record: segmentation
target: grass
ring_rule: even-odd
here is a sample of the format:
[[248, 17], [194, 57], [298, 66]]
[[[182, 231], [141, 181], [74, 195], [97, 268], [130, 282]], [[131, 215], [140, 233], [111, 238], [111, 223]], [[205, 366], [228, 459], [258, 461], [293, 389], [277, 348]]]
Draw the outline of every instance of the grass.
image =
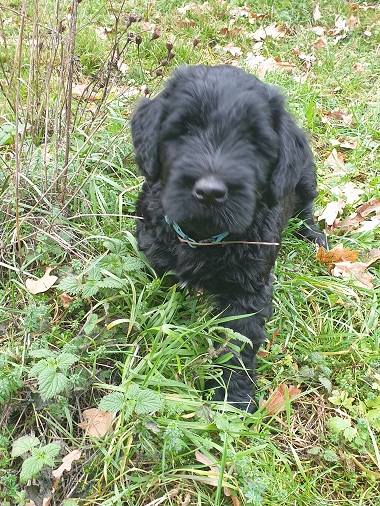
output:
[[[128, 123], [137, 97], [156, 94], [172, 70], [181, 63], [234, 64], [260, 75], [264, 67], [249, 68], [249, 53], [294, 65], [266, 70], [264, 80], [284, 88], [290, 108], [310, 134], [318, 169], [320, 194], [315, 207], [319, 213], [349, 181], [362, 192], [356, 202], [344, 202], [343, 219], [372, 197], [380, 199], [379, 130], [379, 73], [380, 11], [377, 5], [320, 0], [321, 20], [315, 20], [311, 1], [285, 1], [185, 3], [181, 1], [129, 2], [45, 2], [3, 2], [0, 29], [0, 214], [3, 224], [0, 239], [0, 498], [3, 505], [38, 505], [56, 489], [49, 504], [76, 505], [278, 505], [379, 505], [380, 450], [379, 262], [371, 265], [374, 289], [362, 288], [354, 280], [331, 277], [327, 265], [317, 262], [312, 246], [294, 238], [295, 221], [287, 228], [276, 270], [273, 319], [267, 324], [268, 340], [259, 356], [258, 399], [265, 400], [282, 385], [298, 387], [301, 393], [291, 400], [285, 396], [284, 409], [274, 415], [262, 408], [246, 418], [227, 405], [218, 408], [200, 397], [204, 383], [224, 358], [213, 356], [219, 322], [206, 296], [178, 290], [169, 277], [157, 278], [137, 249], [133, 235], [135, 202], [142, 179], [136, 172]], [[330, 244], [358, 249], [363, 260], [371, 249], [380, 249], [379, 227], [362, 232], [330, 230]], [[39, 280], [49, 265], [59, 280], [51, 288], [33, 296], [25, 287], [26, 278]], [[338, 147], [344, 156], [344, 171], [324, 165], [334, 145], [354, 140], [353, 149]], [[284, 37], [266, 37], [258, 47], [254, 35], [258, 28], [273, 23], [287, 27]], [[75, 449], [81, 452], [59, 479], [51, 474]], [[102, 434], [91, 435], [90, 408], [104, 410], [97, 422]], [[315, 48], [317, 37], [325, 37], [326, 47]], [[343, 114], [328, 116], [333, 109]]]

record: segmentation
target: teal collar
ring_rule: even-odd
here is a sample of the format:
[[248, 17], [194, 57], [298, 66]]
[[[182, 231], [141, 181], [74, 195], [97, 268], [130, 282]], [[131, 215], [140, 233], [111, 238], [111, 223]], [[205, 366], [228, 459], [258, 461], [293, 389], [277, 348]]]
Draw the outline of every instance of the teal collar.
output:
[[224, 238], [228, 236], [229, 232], [227, 231], [203, 240], [199, 241], [194, 240], [184, 233], [180, 226], [175, 222], [170, 219], [166, 214], [165, 216], [165, 220], [168, 225], [172, 226], [174, 230], [180, 238], [184, 239], [188, 244], [192, 248], [197, 248], [197, 244], [190, 244], [193, 243], [203, 243], [207, 244], [213, 243], [217, 243], [221, 242]]

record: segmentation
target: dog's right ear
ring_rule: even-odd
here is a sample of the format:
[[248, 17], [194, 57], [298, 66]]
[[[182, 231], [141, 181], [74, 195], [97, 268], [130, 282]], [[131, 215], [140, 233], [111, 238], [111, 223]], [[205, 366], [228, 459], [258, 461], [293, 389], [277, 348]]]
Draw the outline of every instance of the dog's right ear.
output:
[[142, 100], [133, 116], [131, 124], [132, 136], [133, 144], [138, 165], [141, 172], [149, 182], [154, 182], [158, 180], [160, 176], [161, 169], [158, 150], [160, 126], [163, 108], [162, 105], [162, 100], [159, 96], [151, 100], [147, 99]]

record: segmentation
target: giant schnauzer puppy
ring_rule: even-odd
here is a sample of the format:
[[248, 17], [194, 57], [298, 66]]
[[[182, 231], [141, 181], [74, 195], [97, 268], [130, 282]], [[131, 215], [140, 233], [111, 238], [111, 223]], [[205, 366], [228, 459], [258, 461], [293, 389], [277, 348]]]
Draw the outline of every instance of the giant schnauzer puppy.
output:
[[157, 274], [173, 271], [179, 282], [213, 295], [218, 311], [223, 317], [235, 317], [223, 325], [249, 338], [251, 345], [245, 344], [239, 353], [227, 349], [232, 358], [223, 366], [222, 375], [205, 386], [213, 388], [215, 400], [224, 400], [245, 411], [252, 412], [255, 408], [253, 393], [255, 356], [265, 338], [264, 325], [272, 310], [272, 272], [279, 249], [283, 230], [290, 217], [296, 216], [304, 221], [298, 233], [310, 241], [324, 244], [325, 240], [313, 219], [313, 200], [317, 196], [315, 169], [312, 154], [305, 135], [285, 109], [282, 96], [279, 91], [240, 69], [229, 66], [197, 66], [179, 68], [156, 98], [142, 100], [132, 119], [132, 137], [138, 165], [145, 179], [137, 204], [137, 213], [143, 218], [137, 222], [138, 244]]

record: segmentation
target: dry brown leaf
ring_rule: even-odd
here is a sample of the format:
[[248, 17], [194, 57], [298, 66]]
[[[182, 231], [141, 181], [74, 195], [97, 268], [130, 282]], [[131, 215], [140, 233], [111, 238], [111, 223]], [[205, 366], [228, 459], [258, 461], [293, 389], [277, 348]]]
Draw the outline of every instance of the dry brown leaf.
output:
[[320, 26], [316, 26], [311, 29], [311, 30], [313, 33], [319, 36], [323, 36], [326, 32], [326, 29], [324, 27]]
[[315, 62], [316, 58], [314, 55], [308, 55], [304, 53], [302, 53], [298, 55], [299, 59], [303, 61], [305, 64], [307, 69], [310, 69], [314, 62]]
[[79, 460], [82, 452], [79, 450], [74, 450], [68, 454], [64, 457], [63, 457], [61, 466], [51, 472], [54, 478], [59, 478], [63, 475], [64, 471], [70, 471], [73, 462]]
[[357, 250], [350, 250], [349, 248], [345, 248], [342, 244], [339, 244], [327, 252], [323, 247], [318, 248], [317, 253], [317, 259], [322, 262], [328, 264], [336, 263], [341, 262], [354, 262], [358, 259], [359, 251]]
[[72, 86], [72, 94], [74, 98], [91, 102], [93, 102], [99, 98], [100, 98], [100, 94], [98, 94], [92, 91], [90, 91], [90, 85], [87, 83], [77, 83]]
[[345, 156], [343, 153], [339, 152], [334, 148], [324, 162], [324, 165], [332, 168], [335, 173], [346, 173], [346, 169], [344, 161], [345, 160]]
[[28, 291], [33, 294], [41, 293], [45, 292], [49, 289], [54, 285], [58, 278], [59, 277], [49, 274], [54, 269], [51, 267], [46, 267], [45, 274], [39, 279], [34, 279], [28, 278], [25, 283], [25, 285]]
[[62, 305], [66, 308], [69, 307], [70, 303], [76, 300], [76, 297], [73, 297], [68, 294], [69, 293], [64, 292], [58, 296], [61, 301]]
[[331, 119], [338, 120], [342, 121], [345, 125], [351, 125], [352, 123], [353, 118], [352, 114], [347, 114], [349, 113], [345, 110], [339, 109], [340, 108], [336, 108], [331, 111], [328, 111], [324, 109], [322, 109], [323, 115], [322, 119], [322, 123], [326, 123]]
[[113, 421], [114, 415], [112, 412], [102, 411], [96, 408], [89, 408], [91, 409], [84, 410], [82, 414], [84, 421], [78, 424], [80, 428], [84, 429], [87, 435], [90, 435], [94, 437], [102, 437], [108, 432], [111, 427]]
[[358, 73], [362, 73], [365, 69], [366, 68], [371, 64], [367, 63], [362, 63], [358, 62], [353, 65], [354, 72], [355, 70]]
[[[220, 469], [214, 462], [205, 455], [200, 452], [201, 451], [195, 450], [195, 457], [197, 461], [209, 467], [211, 472], [216, 474], [216, 476], [211, 476], [207, 478], [207, 483], [213, 486], [218, 486], [219, 481]], [[235, 506], [239, 506], [240, 502], [239, 502], [237, 497], [233, 495], [227, 487], [223, 487], [223, 491], [225, 496], [230, 497], [234, 505]]]
[[344, 200], [339, 198], [338, 201], [334, 201], [327, 204], [322, 214], [318, 217], [318, 221], [324, 220], [327, 226], [332, 226], [339, 215], [341, 215], [345, 206]]
[[374, 230], [380, 228], [380, 218], [372, 217], [371, 220], [367, 221], [363, 221], [360, 226], [357, 230], [357, 232], [366, 232]]
[[340, 262], [335, 264], [331, 272], [334, 277], [353, 278], [362, 286], [369, 289], [373, 289], [373, 275], [366, 271], [367, 267], [373, 262], [368, 263], [360, 262]]
[[222, 48], [225, 52], [229, 52], [232, 56], [240, 56], [242, 55], [242, 51], [240, 47], [236, 46], [235, 47], [233, 43], [230, 43], [228, 44]]
[[327, 45], [327, 41], [326, 37], [322, 36], [321, 35], [318, 39], [317, 38], [313, 44], [314, 48], [317, 49], [326, 48], [328, 44]]
[[374, 212], [376, 216], [380, 215], [380, 200], [379, 200], [374, 197], [372, 197], [369, 201], [360, 206], [356, 209], [356, 213], [360, 214], [361, 216], [366, 217], [370, 214]]
[[252, 36], [254, 40], [259, 41], [264, 40], [266, 37], [267, 36], [265, 30], [261, 25], [258, 29], [254, 32]]
[[265, 28], [266, 36], [275, 39], [282, 38], [285, 36], [286, 32], [286, 26], [282, 25], [277, 26], [276, 22], [273, 22]]
[[314, 4], [313, 9], [313, 17], [314, 21], [317, 21], [321, 19], [321, 12], [319, 6], [319, 4]]
[[267, 58], [261, 55], [256, 55], [250, 52], [249, 52], [245, 61], [246, 65], [253, 70], [257, 70], [258, 75], [261, 79], [265, 76], [268, 71], [281, 70], [287, 69], [296, 67], [293, 63], [282, 61], [276, 58], [271, 57]]
[[264, 407], [269, 415], [274, 415], [281, 411], [285, 409], [287, 400], [291, 400], [295, 397], [301, 393], [301, 390], [292, 385], [288, 386], [284, 384], [282, 384], [276, 388], [267, 401], [262, 401], [259, 407]]
[[352, 15], [351, 15], [347, 22], [348, 28], [351, 30], [355, 28], [356, 26], [360, 25], [360, 22], [358, 18]]
[[210, 476], [209, 479], [208, 483], [213, 486], [218, 486], [220, 470], [218, 466], [215, 466], [211, 459], [210, 459], [206, 456], [197, 450], [195, 452], [195, 457], [197, 461], [209, 467], [212, 473], [216, 473], [216, 476]]
[[254, 40], [259, 41], [264, 40], [268, 37], [275, 39], [281, 38], [285, 36], [286, 32], [286, 26], [282, 25], [277, 26], [276, 22], [274, 22], [269, 25], [265, 27], [262, 26], [254, 32], [252, 36]]

